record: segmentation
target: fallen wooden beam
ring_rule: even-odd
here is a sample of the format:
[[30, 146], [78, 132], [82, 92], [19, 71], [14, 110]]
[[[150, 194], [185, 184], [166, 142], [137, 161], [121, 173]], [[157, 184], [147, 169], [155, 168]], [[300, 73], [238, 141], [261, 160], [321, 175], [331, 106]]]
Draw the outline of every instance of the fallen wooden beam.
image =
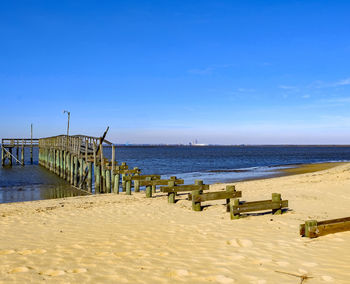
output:
[[241, 191], [237, 191], [235, 190], [235, 186], [226, 186], [226, 190], [225, 191], [211, 192], [203, 193], [203, 191], [199, 190], [193, 190], [191, 194], [188, 195], [190, 201], [191, 199], [192, 201], [192, 209], [195, 211], [201, 211], [202, 209], [201, 202], [216, 200], [226, 199], [226, 211], [229, 212], [230, 208], [231, 199], [243, 196]]
[[135, 180], [139, 181], [144, 180], [149, 177], [155, 179], [159, 179], [162, 177], [159, 175], [137, 175], [133, 176], [126, 176], [122, 178], [126, 181], [131, 180], [135, 181]]
[[350, 229], [350, 217], [344, 217], [346, 218], [342, 218], [322, 221], [313, 220], [309, 220], [304, 223], [306, 224], [301, 224], [300, 227], [300, 235], [304, 237], [316, 238], [317, 237], [335, 233], [340, 232], [349, 231]]
[[268, 200], [249, 202], [242, 203], [238, 200], [240, 199], [235, 199], [233, 203], [230, 206], [230, 213], [231, 219], [236, 219], [240, 218], [240, 214], [243, 213], [258, 211], [271, 210], [273, 214], [282, 214], [282, 208], [284, 208], [288, 207], [288, 200], [283, 200], [281, 199], [281, 195], [277, 193], [273, 193], [272, 196], [272, 200]]

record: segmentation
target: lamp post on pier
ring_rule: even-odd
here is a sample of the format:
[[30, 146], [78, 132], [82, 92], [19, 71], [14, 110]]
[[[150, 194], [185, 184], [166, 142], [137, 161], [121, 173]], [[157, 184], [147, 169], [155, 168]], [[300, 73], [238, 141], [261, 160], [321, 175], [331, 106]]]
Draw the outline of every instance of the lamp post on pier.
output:
[[63, 113], [67, 113], [68, 117], [67, 130], [67, 150], [68, 148], [69, 134], [69, 130], [70, 116], [70, 111], [64, 110]]

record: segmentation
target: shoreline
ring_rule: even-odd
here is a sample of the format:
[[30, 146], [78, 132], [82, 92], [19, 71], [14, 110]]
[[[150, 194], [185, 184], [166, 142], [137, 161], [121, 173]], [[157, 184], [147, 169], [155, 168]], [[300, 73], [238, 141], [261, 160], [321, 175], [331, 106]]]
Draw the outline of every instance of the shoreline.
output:
[[[252, 201], [268, 199], [274, 191], [282, 194], [282, 198], [289, 200], [289, 211], [283, 215], [252, 214], [238, 220], [230, 220], [223, 201], [206, 202], [203, 212], [193, 212], [186, 195], [178, 195], [176, 204], [168, 204], [166, 195], [158, 192], [153, 199], [145, 198], [144, 191], [130, 196], [111, 194], [0, 204], [0, 274], [0, 283], [49, 281], [55, 283], [67, 282], [148, 283], [282, 283], [296, 283], [301, 279], [289, 274], [309, 276], [308, 283], [347, 283], [350, 258], [350, 232], [337, 233], [315, 239], [301, 238], [299, 234], [299, 225], [308, 219], [322, 220], [349, 216], [350, 189], [350, 162], [321, 171], [266, 179], [235, 182], [236, 189], [242, 191], [242, 201]], [[226, 184], [215, 184], [210, 186], [210, 191], [222, 190]]]

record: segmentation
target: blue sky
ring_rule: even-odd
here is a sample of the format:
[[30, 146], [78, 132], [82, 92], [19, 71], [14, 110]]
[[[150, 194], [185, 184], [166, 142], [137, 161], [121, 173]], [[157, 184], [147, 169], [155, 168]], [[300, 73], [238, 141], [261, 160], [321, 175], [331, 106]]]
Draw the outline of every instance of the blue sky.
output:
[[66, 133], [66, 117], [63, 113], [64, 108], [71, 111], [71, 133], [99, 136], [110, 125], [109, 140], [118, 143], [187, 143], [195, 139], [202, 143], [235, 144], [350, 144], [350, 30], [350, 1], [0, 1], [0, 92], [1, 98], [0, 137], [17, 137], [28, 136], [33, 122], [36, 138]]

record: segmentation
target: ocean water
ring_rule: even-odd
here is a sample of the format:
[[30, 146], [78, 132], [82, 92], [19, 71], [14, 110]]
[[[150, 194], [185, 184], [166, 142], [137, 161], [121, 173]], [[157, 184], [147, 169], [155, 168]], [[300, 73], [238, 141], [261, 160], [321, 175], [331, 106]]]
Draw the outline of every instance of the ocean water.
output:
[[[286, 147], [280, 146], [205, 146], [199, 147], [177, 146], [159, 146], [141, 147], [132, 146], [128, 147], [116, 147], [116, 159], [118, 163], [127, 162], [130, 168], [136, 167], [140, 168], [143, 174], [160, 174], [165, 178], [174, 175], [185, 180], [185, 184], [193, 183], [195, 179], [201, 179], [206, 183], [236, 181], [253, 178], [275, 176], [279, 169], [299, 164], [310, 163], [331, 162], [350, 161], [350, 147], [306, 147], [290, 146]], [[34, 147], [34, 165], [29, 165], [29, 148], [25, 154], [26, 166], [15, 165], [11, 168], [0, 168], [0, 203], [46, 199], [84, 194], [82, 192], [73, 188], [67, 183], [46, 169], [38, 165], [38, 149]], [[107, 147], [103, 150], [107, 157], [111, 159], [111, 148]]]

